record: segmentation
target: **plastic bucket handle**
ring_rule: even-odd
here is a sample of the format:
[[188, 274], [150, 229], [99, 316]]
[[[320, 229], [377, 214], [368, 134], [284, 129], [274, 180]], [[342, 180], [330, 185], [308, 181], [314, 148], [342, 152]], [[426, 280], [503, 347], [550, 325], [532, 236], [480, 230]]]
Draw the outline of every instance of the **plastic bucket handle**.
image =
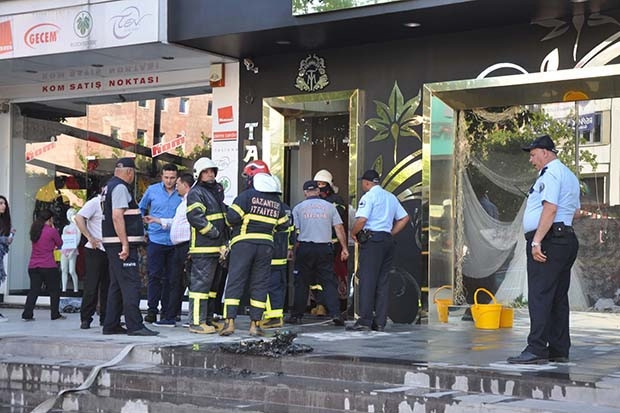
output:
[[477, 296], [480, 291], [485, 292], [492, 300], [493, 304], [497, 304], [496, 298], [495, 297], [491, 292], [484, 288], [479, 288], [475, 291], [474, 296], [474, 304], [477, 305], [478, 305]]
[[452, 286], [450, 285], [443, 285], [436, 290], [433, 295], [433, 302], [436, 302], [437, 299], [436, 298], [437, 294], [442, 290], [447, 289], [452, 289]]

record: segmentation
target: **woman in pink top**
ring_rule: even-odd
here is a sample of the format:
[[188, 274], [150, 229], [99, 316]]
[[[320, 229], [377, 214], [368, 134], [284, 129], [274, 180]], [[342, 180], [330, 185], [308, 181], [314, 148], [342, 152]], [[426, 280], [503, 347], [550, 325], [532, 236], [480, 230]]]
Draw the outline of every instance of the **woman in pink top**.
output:
[[57, 263], [54, 259], [54, 249], [60, 249], [62, 245], [62, 241], [58, 232], [53, 226], [53, 219], [52, 214], [49, 210], [44, 210], [39, 213], [37, 218], [33, 223], [30, 229], [30, 238], [32, 242], [32, 251], [28, 267], [28, 271], [31, 285], [27, 297], [22, 317], [23, 321], [33, 321], [33, 311], [43, 284], [45, 285], [50, 297], [51, 313], [51, 319], [54, 320], [67, 318], [59, 313], [59, 308], [61, 281]]

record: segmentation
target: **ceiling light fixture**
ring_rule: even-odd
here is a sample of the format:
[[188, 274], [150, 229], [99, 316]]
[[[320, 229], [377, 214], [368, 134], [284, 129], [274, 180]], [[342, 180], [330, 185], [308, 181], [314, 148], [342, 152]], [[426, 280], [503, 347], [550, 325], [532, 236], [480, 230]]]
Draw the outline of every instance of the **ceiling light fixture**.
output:
[[37, 74], [38, 72], [39, 71], [28, 69], [24, 71], [27, 73], [32, 74]]
[[291, 43], [291, 41], [287, 40], [277, 40], [275, 43], [279, 45], [290, 45]]
[[165, 60], [174, 60], [174, 57], [172, 56], [162, 56], [162, 59]]
[[406, 22], [408, 23], [403, 23], [403, 26], [410, 28], [414, 28], [422, 26], [421, 25], [420, 23], [412, 22]]
[[101, 64], [92, 64], [91, 66], [95, 68], [101, 68], [105, 65]]

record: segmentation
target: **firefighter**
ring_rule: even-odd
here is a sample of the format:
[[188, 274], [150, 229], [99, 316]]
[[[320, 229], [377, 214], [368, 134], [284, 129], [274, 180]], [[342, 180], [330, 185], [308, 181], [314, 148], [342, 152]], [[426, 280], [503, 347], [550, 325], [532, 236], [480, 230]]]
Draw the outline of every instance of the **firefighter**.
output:
[[273, 252], [273, 231], [282, 231], [287, 228], [289, 220], [277, 193], [279, 189], [277, 183], [270, 174], [258, 173], [252, 177], [252, 186], [241, 193], [233, 202], [226, 215], [226, 221], [232, 228], [232, 235], [228, 278], [225, 291], [224, 310], [225, 325], [219, 335], [226, 336], [234, 334], [234, 322], [246, 283], [250, 280], [250, 315], [251, 321], [249, 333], [252, 337], [265, 334], [259, 324], [265, 309], [271, 269], [271, 260]]
[[228, 232], [225, 221], [226, 206], [224, 202], [224, 189], [215, 179], [217, 175], [218, 169], [214, 162], [205, 156], [195, 161], [193, 171], [196, 182], [187, 195], [187, 218], [191, 228], [191, 234], [189, 252], [192, 261], [189, 294], [189, 332], [203, 334], [215, 333], [221, 326], [212, 321], [208, 304], [210, 298], [216, 298], [213, 289], [214, 280], [221, 269], [219, 263], [221, 250], [226, 248], [228, 240]]
[[265, 173], [270, 175], [270, 171], [267, 164], [261, 160], [253, 160], [248, 163], [244, 168], [242, 172], [242, 176], [246, 181], [246, 188], [252, 188], [253, 177], [258, 173]]
[[[333, 183], [333, 176], [328, 170], [322, 169], [317, 172], [313, 179], [318, 184], [320, 191], [320, 197], [334, 205], [344, 225], [345, 234], [348, 233], [348, 219], [347, 215], [348, 211], [348, 206], [340, 195], [337, 194], [337, 188]], [[348, 268], [347, 261], [340, 260], [341, 248], [334, 229], [332, 232], [332, 243], [334, 246], [334, 271], [338, 285], [338, 290], [341, 306], [341, 310], [346, 309], [346, 305], [348, 297]], [[328, 315], [322, 299], [322, 289], [320, 285], [312, 285], [311, 289], [314, 293], [317, 304], [311, 311], [312, 315]]]
[[[288, 226], [285, 231], [279, 231], [274, 234], [274, 248], [271, 263], [271, 275], [266, 304], [266, 308], [263, 314], [263, 319], [260, 324], [261, 328], [275, 328], [283, 326], [283, 317], [285, 298], [288, 263], [293, 257], [293, 240], [295, 232], [292, 220], [292, 213], [291, 209], [287, 204], [283, 203], [284, 208], [287, 215], [289, 217]], [[273, 177], [277, 184], [279, 194], [281, 194], [281, 187], [279, 179], [273, 175]]]

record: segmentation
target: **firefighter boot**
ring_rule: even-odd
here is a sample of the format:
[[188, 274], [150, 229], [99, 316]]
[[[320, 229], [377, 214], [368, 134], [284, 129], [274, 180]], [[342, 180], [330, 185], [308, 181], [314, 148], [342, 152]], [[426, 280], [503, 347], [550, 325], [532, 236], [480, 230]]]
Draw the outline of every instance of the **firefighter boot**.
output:
[[235, 330], [234, 323], [234, 319], [226, 319], [224, 323], [223, 329], [219, 332], [219, 335], [224, 336], [229, 336], [233, 334]]
[[260, 321], [259, 326], [264, 329], [273, 328], [278, 328], [283, 326], [283, 317], [276, 317], [274, 318], [270, 318]]
[[252, 320], [250, 325], [249, 334], [251, 336], [264, 336], [265, 334], [263, 330], [261, 329], [260, 325], [260, 321], [256, 321]]
[[312, 309], [311, 310], [311, 314], [317, 316], [325, 316], [327, 315], [327, 311], [325, 307], [323, 305], [319, 304], [317, 306]]
[[214, 327], [217, 332], [219, 333], [224, 327], [224, 322], [219, 321], [215, 321], [215, 319], [211, 319], [207, 320], [207, 322], [208, 325]]
[[216, 329], [212, 326], [209, 325], [205, 323], [202, 323], [198, 325], [191, 324], [189, 327], [189, 332], [199, 334], [211, 334], [216, 332]]

